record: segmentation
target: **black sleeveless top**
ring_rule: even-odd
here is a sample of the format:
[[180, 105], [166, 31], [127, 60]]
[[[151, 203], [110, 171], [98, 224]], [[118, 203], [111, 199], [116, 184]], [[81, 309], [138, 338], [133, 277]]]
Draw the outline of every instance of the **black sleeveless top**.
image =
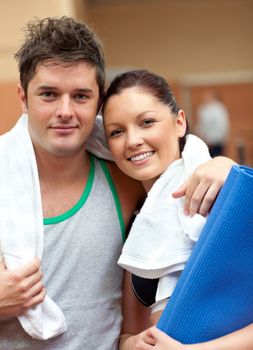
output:
[[148, 307], [154, 304], [157, 301], [155, 300], [159, 279], [160, 278], [154, 279], [148, 279], [137, 276], [133, 274], [132, 275], [132, 288], [136, 297], [143, 305]]

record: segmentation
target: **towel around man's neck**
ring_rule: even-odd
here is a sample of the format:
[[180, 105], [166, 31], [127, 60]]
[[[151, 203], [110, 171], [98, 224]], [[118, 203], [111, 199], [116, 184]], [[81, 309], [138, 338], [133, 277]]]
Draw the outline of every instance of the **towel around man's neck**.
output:
[[[43, 250], [44, 229], [43, 228], [43, 218], [39, 180], [35, 156], [27, 125], [27, 116], [23, 115], [11, 131], [5, 134], [0, 137], [0, 236], [1, 246], [6, 266], [10, 270], [14, 269], [27, 263], [36, 257], [41, 259]], [[66, 329], [66, 325], [64, 315], [58, 306], [47, 295], [42, 303], [29, 309], [22, 315], [18, 317], [19, 321], [26, 332], [33, 338], [45, 340], [63, 333]]]

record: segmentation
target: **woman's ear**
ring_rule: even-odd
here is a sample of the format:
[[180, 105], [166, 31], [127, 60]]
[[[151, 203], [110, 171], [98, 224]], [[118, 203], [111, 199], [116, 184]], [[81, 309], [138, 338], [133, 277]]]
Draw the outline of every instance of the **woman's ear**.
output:
[[183, 137], [185, 134], [187, 126], [185, 114], [183, 110], [181, 108], [178, 112], [175, 122], [176, 123], [177, 135], [179, 137]]
[[27, 105], [27, 101], [26, 94], [23, 88], [19, 83], [17, 87], [18, 89], [18, 96], [20, 101], [21, 107], [23, 113], [27, 113], [28, 112]]

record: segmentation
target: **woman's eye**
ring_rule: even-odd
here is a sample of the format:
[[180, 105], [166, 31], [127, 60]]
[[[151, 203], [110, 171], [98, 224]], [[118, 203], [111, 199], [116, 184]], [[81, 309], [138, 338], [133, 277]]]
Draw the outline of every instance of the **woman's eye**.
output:
[[117, 129], [110, 132], [110, 137], [116, 137], [121, 135], [122, 134], [122, 130], [121, 129]]
[[150, 126], [151, 125], [156, 121], [152, 119], [146, 119], [141, 122], [141, 126], [146, 127]]

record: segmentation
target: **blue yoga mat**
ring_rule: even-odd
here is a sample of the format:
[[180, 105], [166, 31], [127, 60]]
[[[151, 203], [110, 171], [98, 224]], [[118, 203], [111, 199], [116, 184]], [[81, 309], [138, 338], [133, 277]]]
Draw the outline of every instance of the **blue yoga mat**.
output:
[[206, 224], [174, 291], [165, 308], [158, 323], [157, 327], [175, 339], [185, 344], [191, 344], [210, 340], [225, 335], [241, 328], [253, 322], [253, 169], [245, 166], [233, 166], [225, 183], [212, 209]]

